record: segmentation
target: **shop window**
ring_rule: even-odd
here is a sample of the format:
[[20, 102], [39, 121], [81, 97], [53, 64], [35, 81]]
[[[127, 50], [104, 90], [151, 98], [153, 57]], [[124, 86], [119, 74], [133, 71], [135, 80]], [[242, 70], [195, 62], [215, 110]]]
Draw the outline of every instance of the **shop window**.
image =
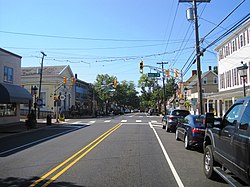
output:
[[16, 116], [16, 112], [17, 108], [15, 103], [11, 104], [0, 104], [0, 117], [12, 116]]

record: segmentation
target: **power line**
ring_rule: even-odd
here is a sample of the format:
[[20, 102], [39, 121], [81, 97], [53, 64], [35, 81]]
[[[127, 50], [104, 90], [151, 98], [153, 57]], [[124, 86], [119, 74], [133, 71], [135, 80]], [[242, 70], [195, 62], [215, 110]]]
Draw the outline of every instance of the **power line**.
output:
[[99, 38], [81, 37], [71, 37], [67, 36], [51, 35], [38, 34], [30, 33], [26, 33], [16, 32], [6, 31], [0, 30], [0, 33], [8, 34], [19, 35], [29, 36], [38, 37], [54, 38], [63, 39], [80, 40], [100, 41], [104, 41], [121, 42], [156, 42], [162, 41], [164, 40], [151, 39], [153, 40], [139, 39], [121, 39], [103, 38]]

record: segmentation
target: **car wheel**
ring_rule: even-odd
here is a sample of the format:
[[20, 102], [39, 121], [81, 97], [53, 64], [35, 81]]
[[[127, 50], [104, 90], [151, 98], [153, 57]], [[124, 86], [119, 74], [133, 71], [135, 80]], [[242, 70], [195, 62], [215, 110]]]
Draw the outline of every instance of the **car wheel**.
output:
[[162, 129], [166, 129], [166, 122], [163, 122], [163, 124]]
[[178, 130], [176, 130], [175, 137], [175, 138], [178, 142], [180, 139], [179, 140]]
[[184, 143], [185, 149], [188, 149], [186, 150], [190, 149], [189, 140], [188, 135], [186, 134], [184, 139]]
[[212, 179], [216, 177], [217, 175], [213, 169], [213, 168], [216, 164], [216, 162], [214, 160], [213, 156], [212, 149], [211, 145], [207, 145], [205, 149], [203, 158], [203, 162], [204, 172], [207, 178]]
[[166, 124], [166, 132], [170, 132], [170, 130], [168, 126], [168, 124]]

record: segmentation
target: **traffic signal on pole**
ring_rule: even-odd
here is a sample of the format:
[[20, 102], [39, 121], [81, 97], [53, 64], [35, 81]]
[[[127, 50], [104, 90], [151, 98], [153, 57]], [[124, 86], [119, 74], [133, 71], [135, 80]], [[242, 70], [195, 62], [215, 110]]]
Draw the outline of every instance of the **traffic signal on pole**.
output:
[[67, 77], [63, 77], [63, 84], [66, 84], [67, 82]]
[[75, 83], [75, 78], [73, 76], [71, 80], [72, 85], [76, 84]]
[[174, 73], [174, 77], [177, 78], [178, 78], [179, 74], [178, 76], [178, 69], [175, 69]]
[[140, 72], [142, 75], [143, 71], [143, 67], [144, 65], [142, 60], [140, 63]]
[[116, 88], [117, 86], [117, 80], [115, 78], [113, 81], [113, 87]]
[[170, 78], [170, 72], [168, 68], [166, 71], [166, 77], [169, 78]]

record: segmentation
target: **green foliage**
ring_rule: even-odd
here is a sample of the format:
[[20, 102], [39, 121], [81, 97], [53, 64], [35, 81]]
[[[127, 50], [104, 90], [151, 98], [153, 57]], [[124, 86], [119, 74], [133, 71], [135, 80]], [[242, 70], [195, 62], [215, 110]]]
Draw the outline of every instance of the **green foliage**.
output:
[[98, 102], [101, 107], [104, 102], [108, 103], [111, 107], [111, 103], [121, 107], [121, 106], [125, 108], [130, 108], [130, 109], [139, 107], [139, 97], [137, 96], [138, 92], [136, 91], [135, 86], [133, 82], [123, 81], [118, 82], [116, 89], [113, 88], [113, 80], [117, 78], [116, 77], [105, 74], [106, 75], [98, 75], [95, 82], [94, 87], [97, 97], [98, 95]]

